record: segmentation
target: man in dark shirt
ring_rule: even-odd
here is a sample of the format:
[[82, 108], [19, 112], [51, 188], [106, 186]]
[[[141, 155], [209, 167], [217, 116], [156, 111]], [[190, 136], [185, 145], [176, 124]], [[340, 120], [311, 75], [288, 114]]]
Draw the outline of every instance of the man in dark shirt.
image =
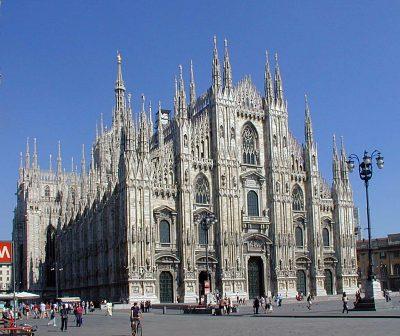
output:
[[131, 308], [130, 316], [131, 326], [132, 336], [134, 336], [136, 335], [137, 325], [141, 324], [140, 323], [141, 311], [136, 301], [134, 304]]
[[67, 330], [68, 318], [68, 310], [65, 305], [64, 303], [61, 310], [60, 309], [61, 323], [61, 331]]

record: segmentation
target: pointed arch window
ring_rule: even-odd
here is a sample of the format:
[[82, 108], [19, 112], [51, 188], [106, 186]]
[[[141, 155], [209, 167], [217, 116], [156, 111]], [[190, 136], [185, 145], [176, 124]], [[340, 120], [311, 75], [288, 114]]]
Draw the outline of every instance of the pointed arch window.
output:
[[249, 216], [259, 216], [259, 211], [258, 196], [256, 192], [252, 190], [248, 192], [247, 197], [248, 215]]
[[169, 244], [171, 243], [170, 234], [170, 226], [169, 222], [165, 220], [161, 220], [160, 223], [159, 231], [160, 233], [160, 243], [163, 244]]
[[304, 211], [304, 200], [303, 193], [300, 187], [298, 186], [296, 186], [293, 191], [292, 194], [292, 209], [295, 211]]
[[203, 175], [199, 175], [196, 180], [195, 187], [195, 202], [198, 204], [209, 204], [210, 202], [210, 193], [209, 184], [207, 178]]
[[51, 187], [47, 186], [45, 188], [45, 197], [50, 197], [50, 188]]
[[205, 230], [203, 226], [199, 224], [198, 227], [198, 235], [199, 243], [200, 245], [204, 245], [207, 244], [207, 236], [208, 232]]
[[297, 226], [295, 229], [295, 234], [296, 246], [298, 247], [302, 247], [304, 246], [303, 229], [301, 227]]
[[323, 228], [322, 232], [323, 244], [324, 247], [329, 247], [330, 245], [330, 236], [329, 229], [327, 228]]
[[250, 164], [254, 165], [259, 164], [258, 155], [258, 136], [254, 127], [250, 126], [251, 125], [246, 125], [244, 128], [242, 135], [243, 158], [243, 163], [246, 164]]

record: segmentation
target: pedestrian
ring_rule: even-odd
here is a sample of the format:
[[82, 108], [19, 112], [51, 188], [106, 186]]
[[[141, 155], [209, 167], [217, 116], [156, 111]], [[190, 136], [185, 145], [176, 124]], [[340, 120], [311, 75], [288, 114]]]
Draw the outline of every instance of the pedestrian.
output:
[[312, 300], [312, 296], [310, 292], [307, 297], [307, 306], [308, 310], [311, 310]]
[[41, 302], [40, 307], [40, 318], [42, 318], [40, 319], [45, 318], [46, 306], [44, 303], [45, 302]]
[[258, 314], [260, 312], [258, 312], [259, 310], [260, 302], [258, 298], [259, 297], [255, 297], [253, 303], [254, 314]]
[[265, 313], [265, 300], [264, 296], [261, 296], [260, 299], [260, 305], [261, 307], [264, 311]]
[[55, 326], [56, 328], [56, 322], [55, 309], [53, 308], [51, 308], [50, 313], [50, 321], [46, 324], [49, 325], [52, 323], [54, 328]]
[[60, 310], [61, 324], [61, 331], [67, 330], [68, 322], [68, 308], [67, 310], [65, 303]]
[[342, 300], [343, 304], [343, 308], [342, 312], [343, 314], [346, 310], [347, 315], [349, 310], [348, 307], [348, 298], [346, 294], [346, 292], [343, 292]]
[[81, 327], [82, 325], [82, 320], [83, 308], [79, 303], [78, 306], [76, 308], [76, 325], [77, 327]]

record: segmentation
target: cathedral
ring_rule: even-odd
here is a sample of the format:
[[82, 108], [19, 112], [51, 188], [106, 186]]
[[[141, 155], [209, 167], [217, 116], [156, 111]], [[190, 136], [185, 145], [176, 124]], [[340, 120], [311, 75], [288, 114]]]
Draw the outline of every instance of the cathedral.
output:
[[205, 92], [197, 96], [193, 67], [191, 63], [189, 85], [185, 86], [182, 66], [176, 79], [173, 112], [160, 106], [154, 109], [142, 99], [141, 110], [134, 113], [131, 107], [131, 95], [127, 93], [123, 79], [122, 58], [118, 52], [115, 88], [115, 105], [112, 112], [112, 124], [107, 129], [102, 120], [90, 150], [90, 164], [86, 164], [85, 149], [83, 145], [80, 169], [73, 162], [71, 171], [66, 171], [63, 165], [60, 142], [54, 168], [51, 157], [48, 170], [39, 167], [36, 139], [28, 141], [25, 157], [21, 153], [13, 233], [16, 249], [17, 285], [19, 289], [49, 295], [57, 289], [63, 296], [70, 295], [92, 300], [105, 299], [110, 301], [195, 302], [207, 292], [218, 292], [225, 296], [251, 299], [255, 296], [281, 294], [285, 297], [293, 297], [299, 292], [323, 296], [345, 292], [354, 293], [357, 288], [356, 246], [354, 206], [343, 141], [338, 152], [334, 138], [332, 159], [333, 181], [331, 187], [320, 174], [317, 145], [314, 140], [310, 109], [306, 98], [303, 142], [296, 140], [288, 129], [288, 109], [277, 55], [272, 73], [267, 53], [264, 74], [264, 88], [261, 94], [248, 75], [234, 84], [226, 39], [221, 64], [215, 37], [212, 59], [211, 87]]

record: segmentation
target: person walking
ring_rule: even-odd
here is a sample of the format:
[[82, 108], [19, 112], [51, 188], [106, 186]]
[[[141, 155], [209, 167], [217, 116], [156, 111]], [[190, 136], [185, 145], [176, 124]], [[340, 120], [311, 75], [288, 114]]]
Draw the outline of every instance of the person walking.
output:
[[55, 310], [56, 309], [52, 308], [50, 310], [50, 321], [46, 324], [49, 325], [52, 323], [54, 328], [55, 326], [56, 328], [56, 321]]
[[311, 310], [312, 302], [312, 296], [310, 292], [307, 297], [307, 306], [308, 310]]
[[254, 314], [258, 314], [259, 312], [260, 302], [258, 298], [259, 297], [255, 297], [254, 302], [253, 301]]
[[79, 303], [78, 306], [76, 308], [76, 325], [77, 327], [81, 327], [82, 325], [82, 320], [83, 308]]
[[60, 311], [61, 321], [61, 331], [67, 330], [68, 322], [68, 310], [64, 304], [61, 309]]
[[346, 311], [347, 315], [349, 310], [348, 307], [348, 298], [346, 294], [346, 292], [343, 292], [342, 300], [343, 304], [342, 314], [343, 313]]

